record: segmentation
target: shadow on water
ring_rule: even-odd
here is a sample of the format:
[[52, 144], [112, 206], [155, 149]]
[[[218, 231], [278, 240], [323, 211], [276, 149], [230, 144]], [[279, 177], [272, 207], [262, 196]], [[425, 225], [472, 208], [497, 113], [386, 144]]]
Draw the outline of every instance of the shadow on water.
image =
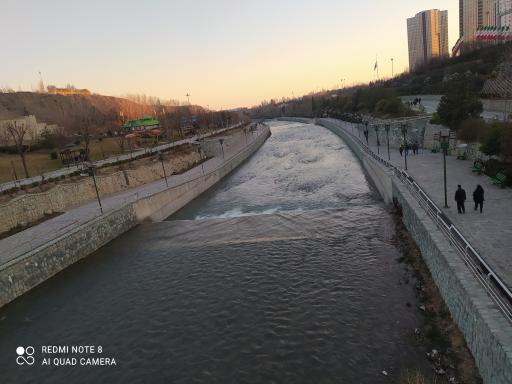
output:
[[[357, 161], [341, 141], [323, 128], [298, 124], [273, 123], [273, 135], [261, 150], [232, 175], [165, 222], [142, 225], [127, 233], [0, 311], [0, 349], [3, 356], [13, 356], [0, 361], [1, 376], [10, 383], [103, 383], [191, 383], [381, 383], [396, 382], [403, 368], [423, 366], [423, 353], [414, 343], [412, 330], [422, 321], [417, 309], [405, 305], [415, 302], [413, 289], [397, 284], [403, 273], [394, 239], [392, 217], [369, 186]], [[102, 345], [104, 357], [115, 357], [117, 365], [100, 367], [40, 366], [42, 345]], [[15, 350], [18, 345], [35, 345], [37, 363], [31, 367], [16, 366]]]

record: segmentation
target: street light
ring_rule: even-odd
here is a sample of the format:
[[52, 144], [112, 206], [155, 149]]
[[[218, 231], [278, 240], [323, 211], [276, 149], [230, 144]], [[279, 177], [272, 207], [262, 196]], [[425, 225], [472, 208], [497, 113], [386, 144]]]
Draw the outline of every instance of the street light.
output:
[[158, 152], [158, 159], [160, 160], [162, 167], [166, 184], [167, 188], [168, 186], [169, 188], [168, 181], [164, 164], [164, 154], [160, 152]]
[[97, 198], [99, 205], [101, 214], [103, 214], [103, 211], [100, 197], [97, 185], [97, 183], [95, 175], [96, 171], [96, 167], [93, 163], [89, 163], [88, 166], [89, 175], [91, 175], [93, 179], [94, 184]]
[[224, 151], [223, 147], [224, 139], [220, 138], [222, 139], [219, 139], [219, 142], [221, 146], [223, 159], [225, 158]]
[[387, 145], [388, 157], [388, 161], [390, 161], [390, 151], [389, 134], [391, 126], [388, 122], [386, 125], [385, 123], [385, 129], [387, 137]]
[[375, 126], [374, 124], [374, 129], [376, 134], [377, 146], [378, 153], [380, 156], [380, 148], [379, 131], [380, 127], [377, 123]]
[[406, 172], [408, 170], [407, 159], [407, 144], [406, 137], [408, 128], [408, 124], [406, 123], [402, 123], [401, 126], [401, 131], [403, 135], [404, 146], [405, 160], [405, 168]]
[[446, 160], [446, 156], [448, 151], [449, 145], [449, 141], [450, 133], [449, 129], [443, 129], [440, 131], [441, 147], [443, 151], [443, 159], [444, 181], [444, 188], [445, 204], [444, 208], [449, 208], [448, 204], [447, 189], [447, 179]]

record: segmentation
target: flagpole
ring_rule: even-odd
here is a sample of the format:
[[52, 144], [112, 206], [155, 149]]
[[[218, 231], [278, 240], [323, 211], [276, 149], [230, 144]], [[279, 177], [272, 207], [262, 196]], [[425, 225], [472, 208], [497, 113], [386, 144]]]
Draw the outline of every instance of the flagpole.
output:
[[376, 64], [377, 76], [377, 80], [381, 79], [380, 78], [379, 73], [378, 61], [378, 57], [376, 54]]

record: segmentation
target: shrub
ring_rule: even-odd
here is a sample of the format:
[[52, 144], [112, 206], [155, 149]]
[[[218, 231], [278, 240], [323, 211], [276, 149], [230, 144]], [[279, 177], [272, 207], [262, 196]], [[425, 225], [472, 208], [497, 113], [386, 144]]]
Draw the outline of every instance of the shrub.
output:
[[471, 118], [473, 119], [468, 119], [462, 122], [457, 132], [457, 137], [462, 140], [468, 143], [479, 142], [481, 138], [485, 135], [488, 126], [483, 119], [477, 119]]
[[483, 136], [481, 142], [481, 151], [485, 154], [489, 156], [499, 156], [501, 153], [501, 141], [503, 133], [500, 125], [494, 125], [488, 129]]
[[54, 160], [58, 159], [58, 155], [56, 151], [52, 151], [50, 154], [50, 159]]

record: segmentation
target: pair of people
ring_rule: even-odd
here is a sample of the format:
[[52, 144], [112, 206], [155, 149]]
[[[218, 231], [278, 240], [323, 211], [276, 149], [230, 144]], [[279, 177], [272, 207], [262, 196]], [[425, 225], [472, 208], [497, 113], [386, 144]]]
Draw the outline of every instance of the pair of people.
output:
[[[466, 193], [464, 189], [458, 184], [458, 188], [455, 194], [455, 200], [457, 203], [457, 209], [459, 214], [465, 214], [465, 209]], [[475, 212], [479, 208], [481, 213], [483, 212], [484, 190], [481, 185], [478, 185], [473, 193], [473, 200], [475, 204]]]

